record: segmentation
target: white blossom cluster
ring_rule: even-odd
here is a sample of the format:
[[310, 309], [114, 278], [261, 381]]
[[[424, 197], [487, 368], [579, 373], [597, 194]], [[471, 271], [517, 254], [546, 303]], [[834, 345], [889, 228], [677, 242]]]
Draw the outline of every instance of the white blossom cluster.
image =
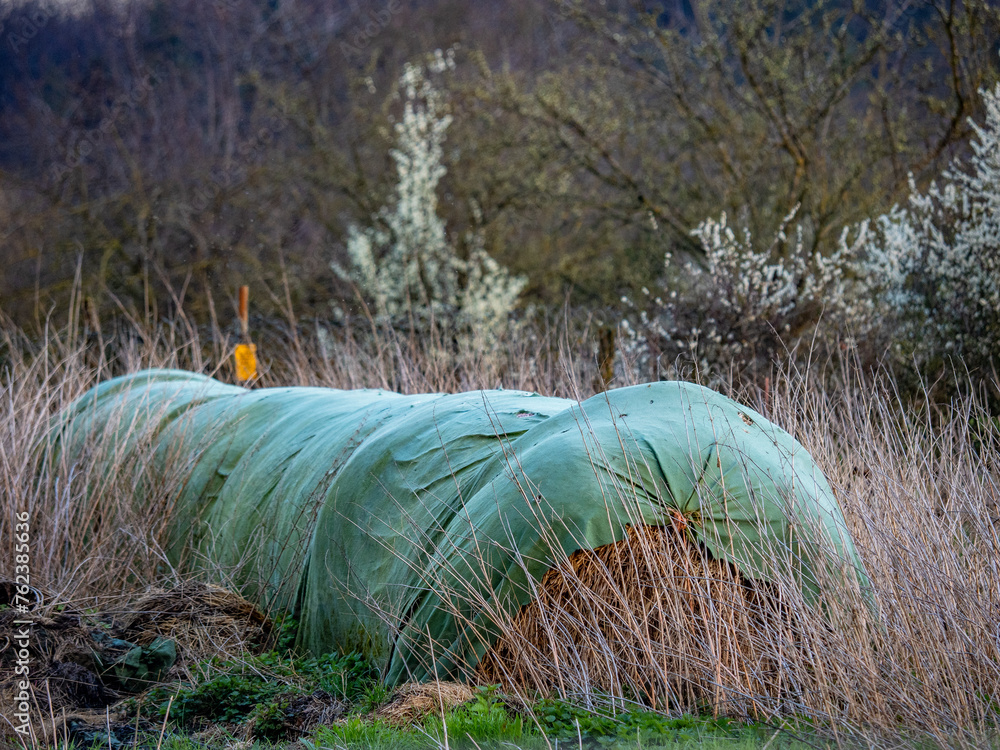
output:
[[[353, 282], [374, 305], [379, 322], [427, 331], [431, 326], [455, 336], [463, 344], [478, 346], [504, 329], [526, 280], [512, 275], [484, 251], [482, 237], [473, 233], [465, 238], [469, 250], [467, 258], [460, 258], [437, 211], [437, 185], [447, 170], [442, 163], [444, 134], [451, 122], [444, 95], [432, 85], [421, 64], [406, 64], [397, 86], [403, 101], [403, 114], [395, 126], [396, 146], [391, 152], [398, 176], [394, 207], [383, 207], [368, 228], [349, 227], [347, 245], [351, 268], [346, 271], [334, 262], [333, 269], [344, 278]], [[453, 52], [443, 53], [437, 50], [426, 68], [432, 74], [454, 67]]]
[[910, 176], [910, 201], [873, 220], [843, 230], [835, 253], [824, 255], [806, 252], [801, 224], [791, 238], [785, 234], [795, 212], [783, 220], [770, 244], [758, 250], [748, 230], [735, 231], [723, 217], [704, 221], [694, 231], [705, 253], [702, 262], [688, 261], [671, 275], [668, 255], [665, 294], [654, 298], [646, 289], [644, 305], [623, 299], [634, 311], [620, 323], [621, 351], [633, 377], [660, 377], [677, 373], [677, 365], [694, 366], [708, 379], [734, 368], [768, 367], [775, 357], [783, 357], [800, 343], [854, 347], [863, 339], [869, 356], [880, 360], [886, 351], [895, 352], [897, 362], [938, 369], [947, 359], [981, 377], [996, 373], [1000, 354], [1000, 85], [982, 92], [986, 113], [985, 125], [971, 123], [975, 133], [969, 164], [956, 162], [922, 193]]
[[718, 222], [707, 218], [691, 233], [700, 239], [705, 255], [705, 267], [688, 262], [687, 269], [696, 284], [705, 277], [719, 295], [719, 306], [748, 326], [761, 321], [782, 322], [784, 331], [789, 329], [788, 314], [807, 305], [840, 305], [844, 299], [846, 263], [864, 242], [868, 225], [863, 225], [854, 243], [848, 247], [846, 230], [841, 236], [838, 250], [829, 257], [816, 253], [810, 257], [805, 251], [802, 225], [796, 225], [794, 240], [790, 242], [785, 231], [797, 212], [798, 206], [782, 221], [769, 247], [755, 252], [752, 236], [748, 229], [743, 229], [741, 238], [727, 225], [725, 213]]
[[801, 332], [804, 325], [819, 316], [843, 322], [852, 316], [848, 293], [851, 263], [868, 235], [864, 224], [851, 244], [846, 231], [841, 235], [837, 251], [829, 256], [807, 253], [803, 227], [797, 224], [791, 237], [787, 231], [797, 209], [783, 219], [770, 243], [758, 249], [749, 230], [735, 231], [725, 217], [705, 220], [691, 233], [699, 239], [705, 256], [698, 263], [690, 259], [670, 275], [671, 255], [666, 256], [667, 285], [665, 295], [654, 297], [643, 289], [651, 304], [640, 307], [627, 298], [622, 301], [638, 310], [636, 324], [623, 319], [620, 333], [625, 359], [633, 363], [633, 377], [662, 377], [675, 374], [678, 367], [692, 365], [708, 380], [731, 367], [764, 367]]
[[960, 358], [969, 368], [991, 367], [1000, 356], [1000, 83], [992, 91], [982, 90], [987, 122], [982, 126], [972, 122], [975, 134], [970, 165], [955, 163], [924, 193], [918, 192], [911, 175], [909, 203], [878, 218], [858, 261], [858, 287], [855, 297], [859, 306], [866, 305], [873, 321], [892, 321], [896, 327], [896, 350], [921, 363], [948, 355]]

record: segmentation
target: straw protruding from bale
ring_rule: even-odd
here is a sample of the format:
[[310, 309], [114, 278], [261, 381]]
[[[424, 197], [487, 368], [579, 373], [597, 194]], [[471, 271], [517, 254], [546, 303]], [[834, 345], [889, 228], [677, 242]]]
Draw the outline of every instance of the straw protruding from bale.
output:
[[689, 709], [710, 704], [715, 712], [742, 716], [759, 714], [761, 698], [775, 697], [779, 690], [777, 666], [767, 647], [766, 629], [778, 622], [776, 602], [769, 588], [742, 575], [732, 564], [712, 558], [704, 547], [685, 536], [681, 518], [669, 526], [629, 526], [624, 540], [592, 550], [577, 550], [561, 565], [547, 571], [537, 586], [535, 599], [520, 609], [502, 630], [502, 636], [480, 662], [475, 679], [484, 683], [497, 683], [508, 689], [601, 693], [640, 700], [651, 707]]
[[396, 726], [419, 723], [428, 715], [440, 714], [470, 701], [476, 696], [471, 687], [462, 683], [433, 680], [426, 683], [404, 683], [394, 690], [387, 701], [376, 712], [376, 716]]

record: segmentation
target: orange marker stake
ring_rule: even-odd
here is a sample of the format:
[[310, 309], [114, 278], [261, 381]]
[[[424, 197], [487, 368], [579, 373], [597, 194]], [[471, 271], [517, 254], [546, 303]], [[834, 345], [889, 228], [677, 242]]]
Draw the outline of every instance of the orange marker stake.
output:
[[245, 340], [249, 338], [248, 323], [249, 287], [243, 284], [239, 289], [239, 300], [238, 313], [241, 323], [242, 334]]
[[237, 345], [234, 354], [237, 378], [245, 383], [257, 377], [256, 346], [250, 342], [248, 320], [249, 287], [244, 285], [239, 288], [239, 316], [241, 324], [243, 342]]

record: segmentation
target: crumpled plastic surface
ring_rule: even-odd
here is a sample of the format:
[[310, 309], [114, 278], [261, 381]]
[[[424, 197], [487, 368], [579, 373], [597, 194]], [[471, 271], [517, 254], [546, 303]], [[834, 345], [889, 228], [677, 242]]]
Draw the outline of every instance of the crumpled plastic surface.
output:
[[496, 637], [491, 611], [512, 612], [531, 599], [531, 586], [560, 558], [582, 548], [595, 548], [624, 538], [627, 524], [664, 525], [680, 514], [693, 537], [755, 579], [772, 579], [777, 565], [791, 571], [807, 599], [816, 600], [824, 580], [850, 580], [864, 591], [869, 585], [840, 508], [825, 478], [799, 442], [754, 411], [708, 389], [685, 382], [661, 382], [613, 390], [580, 402], [506, 390], [404, 396], [386, 391], [296, 387], [247, 390], [182, 370], [150, 370], [105, 382], [80, 398], [62, 415], [60, 445], [74, 457], [99, 440], [116, 445], [117, 456], [146, 449], [157, 471], [181, 473], [172, 556], [194, 549], [194, 563], [234, 572], [245, 596], [273, 609], [291, 611], [299, 618], [299, 645], [311, 651], [358, 650], [385, 663], [388, 683], [469, 675]]

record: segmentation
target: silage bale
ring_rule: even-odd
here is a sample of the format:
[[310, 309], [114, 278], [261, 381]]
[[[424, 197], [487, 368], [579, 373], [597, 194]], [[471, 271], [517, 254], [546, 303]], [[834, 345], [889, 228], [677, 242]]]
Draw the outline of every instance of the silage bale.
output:
[[[661, 535], [660, 544], [690, 543], [689, 565], [701, 558], [735, 586], [791, 580], [805, 601], [818, 602], [831, 584], [864, 594], [869, 584], [836, 500], [822, 473], [797, 441], [759, 414], [711, 390], [690, 383], [662, 382], [607, 391], [581, 403], [510, 390], [404, 396], [386, 391], [286, 387], [248, 390], [182, 371], [145, 371], [104, 383], [79, 399], [63, 416], [60, 444], [68, 457], [80, 453], [97, 432], [111, 432], [118, 455], [147, 445], [153, 466], [182, 466], [186, 473], [174, 512], [171, 559], [232, 573], [246, 597], [272, 609], [294, 612], [300, 622], [298, 644], [307, 651], [358, 650], [383, 663], [388, 683], [469, 677], [503, 663], [503, 642], [513, 618], [539, 594], [538, 583], [582, 550], [604, 551], [652, 533], [641, 529], [673, 529], [676, 541]], [[641, 609], [645, 594], [631, 601]]]

